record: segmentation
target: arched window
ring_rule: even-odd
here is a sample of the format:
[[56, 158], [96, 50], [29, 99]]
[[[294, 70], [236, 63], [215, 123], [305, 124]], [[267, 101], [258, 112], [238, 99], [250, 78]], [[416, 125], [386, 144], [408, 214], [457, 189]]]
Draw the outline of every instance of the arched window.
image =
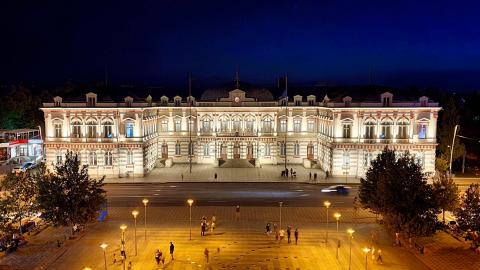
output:
[[134, 123], [132, 122], [126, 122], [125, 125], [125, 136], [128, 138], [133, 138], [134, 136]]
[[222, 117], [220, 120], [220, 132], [225, 133], [229, 132], [228, 131], [228, 118], [226, 117]]
[[81, 136], [81, 131], [82, 123], [80, 121], [76, 120], [77, 121], [73, 121], [71, 125], [72, 127], [72, 133], [71, 133], [73, 138], [80, 138]]
[[96, 152], [92, 151], [90, 151], [89, 154], [89, 165], [94, 166], [98, 165], [97, 164], [97, 157]]
[[302, 120], [300, 118], [296, 118], [293, 123], [294, 125], [294, 132], [299, 133], [297, 132], [301, 132], [301, 124]]
[[254, 131], [254, 121], [253, 117], [247, 117], [245, 124], [245, 131], [251, 133], [255, 132]]
[[112, 166], [113, 162], [113, 157], [111, 152], [110, 151], [106, 151], [108, 152], [105, 152], [105, 157], [104, 155], [105, 161], [105, 166]]
[[287, 130], [287, 119], [285, 118], [283, 119], [281, 119], [280, 122], [280, 126], [279, 128], [280, 132], [286, 132]]
[[400, 139], [407, 139], [408, 137], [408, 129], [409, 123], [407, 119], [402, 119], [397, 123], [398, 127], [398, 131], [397, 138]]
[[90, 138], [96, 138], [97, 136], [97, 125], [96, 121], [90, 120], [92, 121], [87, 122], [87, 137]]
[[269, 117], [265, 118], [262, 122], [262, 127], [263, 132], [268, 133], [272, 132], [272, 119]]
[[203, 118], [202, 121], [202, 132], [208, 133], [211, 132], [211, 119], [209, 118]]
[[381, 124], [381, 131], [380, 138], [385, 140], [392, 139], [392, 128], [393, 122], [389, 119], [384, 119]]
[[112, 138], [113, 136], [113, 123], [109, 121], [105, 122], [104, 121], [103, 128], [103, 132], [104, 138]]
[[367, 120], [365, 123], [365, 133], [364, 138], [367, 139], [374, 139], [375, 137], [375, 129], [376, 123], [372, 120]]
[[234, 117], [233, 123], [233, 127], [232, 125], [233, 130], [231, 131], [236, 132], [240, 132], [241, 130], [241, 122], [240, 118], [236, 117], [235, 119]]

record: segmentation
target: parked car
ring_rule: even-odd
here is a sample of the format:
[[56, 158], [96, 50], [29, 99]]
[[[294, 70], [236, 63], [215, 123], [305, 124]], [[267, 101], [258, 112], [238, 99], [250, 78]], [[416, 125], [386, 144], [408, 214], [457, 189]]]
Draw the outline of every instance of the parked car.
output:
[[335, 185], [325, 188], [324, 187], [321, 191], [325, 193], [332, 193], [347, 194], [351, 188], [351, 187], [343, 185]]

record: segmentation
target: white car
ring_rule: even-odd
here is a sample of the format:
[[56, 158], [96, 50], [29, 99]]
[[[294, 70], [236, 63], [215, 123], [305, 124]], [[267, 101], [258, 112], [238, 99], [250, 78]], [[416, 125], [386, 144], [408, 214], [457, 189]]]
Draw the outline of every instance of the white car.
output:
[[344, 194], [348, 193], [351, 188], [351, 187], [343, 185], [335, 185], [325, 188], [324, 187], [321, 191], [325, 193], [330, 193], [332, 192]]

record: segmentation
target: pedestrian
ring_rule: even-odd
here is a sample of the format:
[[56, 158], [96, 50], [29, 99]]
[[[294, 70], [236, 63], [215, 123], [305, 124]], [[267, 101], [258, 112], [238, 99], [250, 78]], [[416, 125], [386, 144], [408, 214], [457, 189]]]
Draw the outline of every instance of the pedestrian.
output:
[[212, 221], [210, 225], [210, 231], [212, 234], [215, 228], [215, 223]]
[[380, 249], [378, 249], [377, 256], [377, 263], [382, 264], [383, 264], [382, 250]]
[[270, 223], [267, 223], [266, 228], [266, 234], [268, 235], [270, 232]]
[[113, 264], [116, 264], [116, 253], [113, 253]]
[[375, 256], [376, 258], [375, 253], [376, 251], [374, 247], [372, 247], [371, 252], [371, 257], [372, 261], [375, 261]]
[[285, 233], [286, 232], [282, 229], [281, 228], [279, 232], [280, 242], [283, 240]]
[[209, 262], [209, 251], [206, 247], [204, 251], [205, 258], [207, 265]]
[[295, 241], [296, 246], [297, 245], [299, 236], [299, 232], [298, 228], [296, 228], [294, 233]]
[[285, 174], [287, 179], [288, 178], [289, 170], [287, 169], [285, 169]]
[[205, 236], [206, 224], [207, 223], [203, 220], [202, 219], [201, 226], [201, 236]]
[[293, 179], [293, 168], [290, 168], [290, 174]]
[[309, 181], [313, 180], [312, 179], [312, 174], [313, 173], [309, 172]]
[[235, 209], [236, 213], [236, 221], [238, 221], [240, 217], [240, 207], [238, 204], [236, 207], [236, 211]]
[[125, 249], [123, 244], [121, 247], [121, 251], [119, 252], [121, 252], [121, 256], [126, 260], [127, 256], [126, 255]]
[[291, 241], [291, 228], [289, 225], [287, 228], [287, 241], [290, 245]]
[[216, 214], [212, 215], [212, 220], [211, 218], [212, 223], [215, 222], [216, 222], [216, 216], [215, 215]]
[[133, 269], [132, 262], [130, 261], [127, 268], [128, 270], [132, 270]]
[[170, 242], [170, 250], [171, 260], [174, 260], [174, 246], [173, 242]]
[[184, 176], [182, 172], [181, 174], [181, 176], [182, 182], [184, 180]]
[[218, 176], [216, 172], [215, 171], [214, 178], [216, 180], [217, 180], [217, 176]]
[[159, 266], [161, 259], [161, 254], [159, 250], [157, 248], [157, 251], [155, 253], [155, 258], [157, 266]]

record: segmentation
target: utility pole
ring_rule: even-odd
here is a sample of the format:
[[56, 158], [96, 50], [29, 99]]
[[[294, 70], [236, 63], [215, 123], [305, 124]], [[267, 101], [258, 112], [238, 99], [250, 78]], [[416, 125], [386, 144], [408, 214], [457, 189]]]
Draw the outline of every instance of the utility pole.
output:
[[189, 152], [189, 171], [191, 174], [192, 170], [192, 155], [193, 153], [191, 128], [192, 114], [192, 108], [191, 89], [191, 85], [192, 87], [191, 80], [191, 73], [189, 73], [188, 78], [188, 83], [189, 95], [188, 99], [189, 105], [189, 119], [188, 123], [189, 137], [188, 154]]
[[286, 98], [285, 105], [285, 113], [286, 125], [284, 135], [285, 156], [285, 170], [287, 170], [287, 141], [288, 123], [288, 78], [286, 74], [285, 79], [285, 100]]
[[455, 125], [453, 137], [452, 142], [450, 153], [449, 170], [450, 177], [452, 174], [452, 163], [453, 155], [455, 140], [457, 132], [459, 125]]

